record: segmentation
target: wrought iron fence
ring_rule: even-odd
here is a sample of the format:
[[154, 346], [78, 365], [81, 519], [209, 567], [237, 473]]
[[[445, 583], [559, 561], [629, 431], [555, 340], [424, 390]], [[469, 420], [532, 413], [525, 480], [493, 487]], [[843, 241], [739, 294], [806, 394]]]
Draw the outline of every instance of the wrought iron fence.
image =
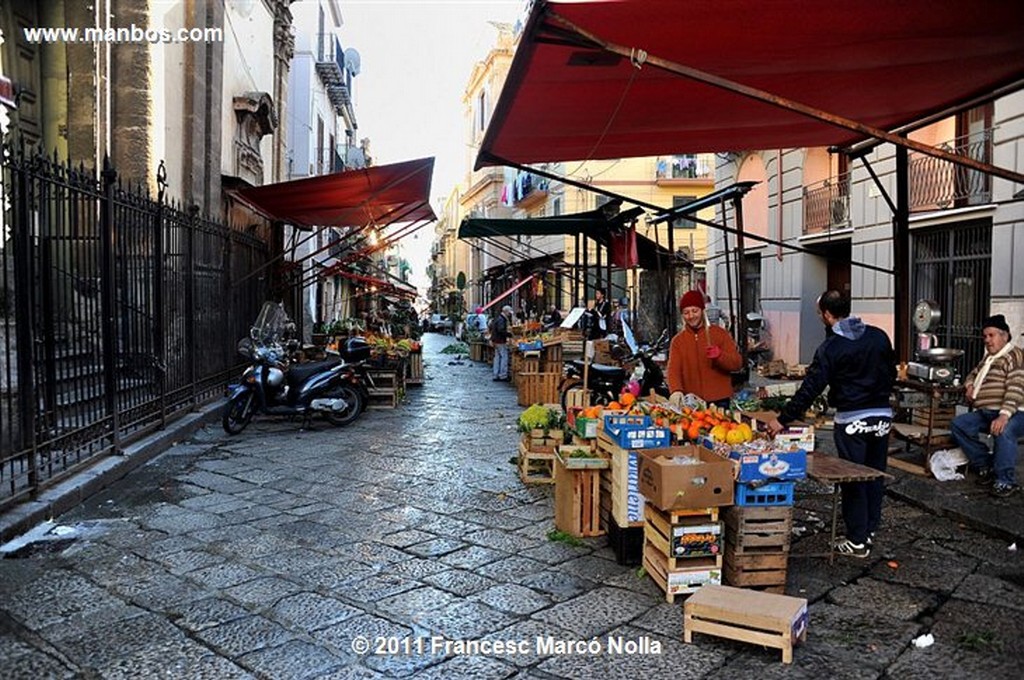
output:
[[820, 183], [803, 187], [803, 230], [804, 234], [814, 234], [825, 233], [835, 229], [842, 229], [850, 226], [849, 194], [849, 176], [844, 174], [838, 177], [827, 179]]
[[219, 394], [235, 364], [234, 342], [245, 335], [267, 293], [263, 278], [246, 276], [268, 262], [267, 234], [231, 229], [164, 200], [163, 192], [154, 200], [144, 188], [121, 182], [111, 167], [100, 173], [6, 146], [0, 164], [0, 416], [0, 509], [32, 494]]
[[[909, 156], [908, 166], [910, 181], [910, 210], [923, 211], [988, 203], [991, 199], [991, 179], [988, 174], [930, 156], [912, 152]], [[988, 129], [958, 138], [938, 145], [943, 149], [959, 155], [987, 162], [991, 161], [993, 130]]]

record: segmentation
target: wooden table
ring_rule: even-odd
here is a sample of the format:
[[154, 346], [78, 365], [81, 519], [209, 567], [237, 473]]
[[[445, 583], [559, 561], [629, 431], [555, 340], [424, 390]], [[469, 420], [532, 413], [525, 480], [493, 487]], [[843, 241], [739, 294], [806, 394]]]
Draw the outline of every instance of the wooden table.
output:
[[[961, 401], [965, 390], [963, 386], [946, 385], [909, 379], [896, 381], [895, 388], [898, 406], [912, 410], [926, 409], [925, 416], [914, 423], [893, 423], [893, 433], [896, 438], [904, 442], [907, 450], [913, 445], [920, 447], [923, 455], [923, 463], [920, 467], [910, 462], [892, 458], [890, 464], [900, 469], [917, 474], [930, 475], [930, 457], [937, 450], [951, 446], [952, 442], [950, 430], [946, 428], [948, 421], [938, 422], [935, 416], [936, 409], [947, 406], [952, 407]], [[901, 397], [910, 403], [901, 404]]]
[[828, 557], [830, 565], [834, 560], [838, 518], [838, 510], [842, 483], [859, 482], [866, 482], [878, 480], [892, 479], [891, 475], [873, 468], [855, 463], [838, 457], [816, 453], [808, 455], [808, 477], [817, 482], [832, 485], [832, 515]]

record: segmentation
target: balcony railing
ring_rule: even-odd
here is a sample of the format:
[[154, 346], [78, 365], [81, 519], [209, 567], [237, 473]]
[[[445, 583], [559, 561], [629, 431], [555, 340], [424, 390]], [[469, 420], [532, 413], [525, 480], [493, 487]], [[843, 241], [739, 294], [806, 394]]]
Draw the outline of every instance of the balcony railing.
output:
[[351, 76], [346, 70], [344, 51], [337, 37], [332, 33], [323, 33], [318, 36], [317, 60], [316, 67], [317, 73], [323, 82], [328, 96], [338, 115], [342, 115], [346, 106], [351, 104], [350, 90]]
[[679, 155], [659, 157], [656, 164], [656, 180], [689, 179], [713, 179], [715, 169], [714, 154], [689, 154], [687, 155]]
[[[909, 158], [910, 211], [924, 211], [989, 203], [991, 199], [991, 183], [989, 175], [947, 161], [911, 151]], [[952, 153], [990, 163], [992, 155], [992, 128], [943, 143], [938, 147]]]
[[819, 234], [850, 227], [849, 176], [844, 174], [803, 188], [803, 234]]

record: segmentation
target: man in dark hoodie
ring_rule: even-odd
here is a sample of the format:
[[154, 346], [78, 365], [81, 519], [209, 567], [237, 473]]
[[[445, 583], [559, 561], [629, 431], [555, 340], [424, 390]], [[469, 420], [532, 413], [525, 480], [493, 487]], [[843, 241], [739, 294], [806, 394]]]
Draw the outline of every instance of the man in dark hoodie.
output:
[[[887, 464], [888, 441], [892, 418], [890, 398], [896, 375], [896, 357], [889, 337], [879, 328], [867, 325], [857, 317], [850, 315], [850, 299], [839, 291], [829, 290], [818, 298], [818, 313], [830, 334], [817, 350], [799, 390], [782, 408], [779, 416], [769, 423], [768, 430], [773, 436], [802, 415], [827, 386], [830, 405], [835, 408], [834, 440], [840, 457], [884, 472]], [[835, 548], [839, 553], [861, 558], [869, 557], [873, 536], [880, 523], [884, 486], [882, 480], [842, 484], [842, 509], [847, 536], [836, 543]]]

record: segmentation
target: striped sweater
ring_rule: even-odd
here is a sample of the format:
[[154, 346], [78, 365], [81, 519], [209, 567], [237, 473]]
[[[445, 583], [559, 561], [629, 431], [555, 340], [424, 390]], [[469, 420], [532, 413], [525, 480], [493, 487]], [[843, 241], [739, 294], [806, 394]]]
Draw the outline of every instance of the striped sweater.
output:
[[[990, 368], [982, 384], [977, 388], [973, 403], [974, 408], [998, 410], [1009, 415], [1019, 410], [1024, 411], [1024, 350], [1015, 346], [1010, 352], [995, 361]], [[966, 385], [973, 385], [976, 377], [984, 364], [984, 358], [968, 375], [965, 381]]]

